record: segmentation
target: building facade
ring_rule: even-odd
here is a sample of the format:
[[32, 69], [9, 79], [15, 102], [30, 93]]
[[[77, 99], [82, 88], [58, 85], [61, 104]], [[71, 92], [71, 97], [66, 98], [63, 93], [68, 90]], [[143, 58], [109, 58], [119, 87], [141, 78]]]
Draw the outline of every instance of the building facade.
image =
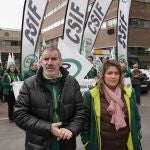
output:
[[[142, 63], [142, 67], [149, 66], [150, 66], [150, 12], [150, 0], [132, 0], [131, 5], [130, 16], [129, 20], [128, 41], [128, 56], [130, 60], [130, 65], [131, 65], [136, 62], [140, 63], [140, 66]], [[49, 2], [45, 16], [42, 29], [42, 36], [48, 45], [50, 43], [57, 45], [58, 39], [63, 33], [63, 29], [65, 14], [67, 4], [67, 0], [49, 0]], [[117, 22], [117, 18], [118, 0], [113, 0], [105, 18], [98, 36], [94, 46], [95, 49], [99, 49], [108, 50], [112, 49], [112, 47], [116, 47], [116, 34]], [[93, 0], [89, 1], [89, 10], [93, 3]]]
[[20, 54], [21, 38], [21, 32], [20, 30], [8, 29], [0, 29], [0, 48], [2, 63], [4, 65], [8, 59], [8, 55], [9, 53], [13, 53], [15, 57], [16, 63], [20, 63]]

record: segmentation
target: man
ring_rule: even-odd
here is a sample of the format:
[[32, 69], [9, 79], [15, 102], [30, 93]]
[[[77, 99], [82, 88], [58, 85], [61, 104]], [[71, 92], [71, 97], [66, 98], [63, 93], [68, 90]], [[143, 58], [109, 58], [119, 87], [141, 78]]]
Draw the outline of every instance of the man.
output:
[[2, 63], [0, 63], [0, 102], [4, 102], [3, 95], [3, 89], [1, 83], [1, 81], [3, 74], [4, 71], [3, 70]]
[[140, 103], [141, 88], [141, 83], [140, 78], [142, 74], [142, 70], [141, 72], [138, 68], [138, 64], [134, 64], [133, 67], [133, 69], [131, 73], [132, 75], [131, 81], [132, 83], [132, 87], [133, 87], [135, 91], [137, 104], [140, 105], [141, 101]]
[[29, 66], [29, 70], [25, 71], [24, 74], [23, 78], [24, 80], [36, 74], [37, 70], [38, 70], [38, 66], [36, 62], [35, 61], [31, 61]]
[[75, 137], [79, 134], [82, 129], [86, 116], [86, 111], [82, 96], [80, 90], [79, 84], [72, 76], [68, 75], [68, 71], [62, 67], [62, 60], [61, 55], [59, 51], [56, 47], [52, 46], [47, 46], [42, 54], [41, 62], [41, 66], [36, 75], [25, 80], [17, 100], [14, 113], [15, 121], [18, 126], [26, 131], [26, 150], [76, 150], [76, 142]]

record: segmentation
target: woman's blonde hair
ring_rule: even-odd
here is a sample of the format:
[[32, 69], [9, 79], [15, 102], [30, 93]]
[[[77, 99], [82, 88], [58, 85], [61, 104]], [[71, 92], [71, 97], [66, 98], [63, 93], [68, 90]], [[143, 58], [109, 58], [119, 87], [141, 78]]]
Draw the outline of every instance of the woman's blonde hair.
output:
[[104, 76], [109, 67], [113, 67], [112, 66], [116, 67], [119, 73], [120, 77], [119, 76], [119, 81], [117, 86], [119, 86], [122, 90], [124, 85], [123, 84], [122, 72], [120, 64], [115, 60], [106, 60], [108, 61], [104, 62], [102, 69], [98, 76], [99, 76], [98, 81], [98, 85], [101, 89], [102, 87], [103, 82], [104, 84]]

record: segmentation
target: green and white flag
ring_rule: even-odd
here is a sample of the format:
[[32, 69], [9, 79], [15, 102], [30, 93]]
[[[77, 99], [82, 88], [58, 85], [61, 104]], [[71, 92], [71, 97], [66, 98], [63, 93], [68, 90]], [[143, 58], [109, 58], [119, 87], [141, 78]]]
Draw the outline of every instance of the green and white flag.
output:
[[128, 37], [128, 30], [129, 14], [131, 4], [131, 0], [120, 0], [119, 4], [118, 13], [118, 20], [117, 35], [117, 44], [118, 56], [118, 60], [119, 62], [123, 62], [127, 64], [128, 60], [127, 62], [127, 51], [128, 47], [127, 43]]
[[79, 81], [81, 81], [85, 77], [92, 67], [93, 65], [86, 59], [81, 55], [78, 52], [77, 54], [77, 49], [73, 49], [75, 48], [70, 46], [66, 43], [60, 38], [58, 43], [58, 47], [60, 50], [62, 56], [63, 62], [63, 63], [66, 67], [69, 72], [69, 74], [73, 76]]
[[22, 36], [21, 55], [22, 55], [21, 59], [21, 68], [22, 76], [24, 71], [24, 70], [28, 69], [30, 62], [34, 60], [34, 61], [38, 61], [38, 59], [36, 55], [35, 56], [35, 52], [39, 36], [41, 29], [42, 24], [45, 12], [48, 1], [49, 0], [25, 0], [23, 16], [22, 29]]

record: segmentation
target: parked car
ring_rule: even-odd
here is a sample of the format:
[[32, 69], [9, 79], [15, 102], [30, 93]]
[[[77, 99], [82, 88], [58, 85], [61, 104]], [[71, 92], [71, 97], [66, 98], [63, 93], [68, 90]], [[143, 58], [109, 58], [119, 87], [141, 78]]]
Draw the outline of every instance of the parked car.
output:
[[149, 91], [150, 89], [150, 70], [146, 69], [139, 69], [143, 72], [142, 73], [146, 74], [147, 78], [145, 82], [148, 84]]
[[145, 94], [149, 91], [148, 82], [148, 78], [146, 74], [144, 73], [143, 72], [141, 79], [140, 77], [141, 83], [141, 93]]

